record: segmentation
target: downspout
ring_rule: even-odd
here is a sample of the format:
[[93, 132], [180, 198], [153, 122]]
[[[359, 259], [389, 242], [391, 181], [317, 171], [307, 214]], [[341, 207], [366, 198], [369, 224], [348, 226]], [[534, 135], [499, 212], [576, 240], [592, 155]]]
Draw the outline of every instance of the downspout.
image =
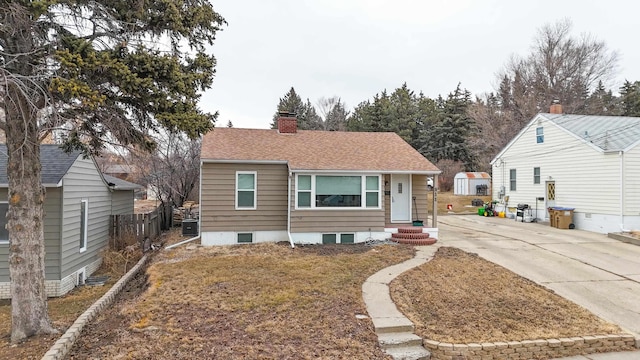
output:
[[620, 150], [619, 154], [620, 162], [620, 188], [619, 192], [620, 204], [620, 228], [622, 232], [631, 232], [624, 228], [624, 166], [623, 168], [624, 162], [624, 152]]
[[433, 228], [437, 228], [437, 189], [439, 186], [439, 176], [437, 173], [434, 177], [434, 185], [432, 188], [432, 223], [431, 227]]
[[291, 193], [291, 183], [292, 173], [293, 172], [289, 171], [288, 180], [287, 211], [287, 233], [292, 250], [295, 246], [291, 235], [291, 208], [292, 204]]

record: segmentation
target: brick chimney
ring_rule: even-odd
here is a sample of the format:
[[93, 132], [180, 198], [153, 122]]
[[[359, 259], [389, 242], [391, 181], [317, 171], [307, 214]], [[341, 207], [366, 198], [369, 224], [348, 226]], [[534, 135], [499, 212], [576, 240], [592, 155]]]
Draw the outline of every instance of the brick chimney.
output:
[[278, 132], [282, 134], [295, 134], [297, 131], [297, 119], [295, 114], [284, 111], [280, 111], [277, 123], [278, 127]]
[[553, 114], [563, 114], [562, 106], [559, 102], [559, 100], [554, 100], [552, 105], [550, 107], [550, 113]]

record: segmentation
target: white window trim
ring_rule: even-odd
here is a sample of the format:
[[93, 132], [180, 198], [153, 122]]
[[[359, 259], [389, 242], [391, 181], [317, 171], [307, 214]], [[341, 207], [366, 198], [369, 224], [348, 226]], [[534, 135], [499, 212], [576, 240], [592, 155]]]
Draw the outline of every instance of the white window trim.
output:
[[82, 204], [85, 204], [84, 221], [84, 229], [80, 229], [85, 231], [84, 232], [80, 231], [80, 235], [84, 234], [84, 239], [80, 239], [83, 246], [80, 246], [79, 252], [81, 253], [86, 251], [87, 250], [88, 238], [88, 230], [89, 208], [89, 204], [88, 199], [82, 199], [81, 201], [80, 214], [82, 217]]
[[[6, 240], [0, 240], [0, 245], [4, 245], [9, 244], [9, 240], [8, 239]], [[6, 214], [0, 214], [0, 216], [4, 216], [5, 218], [5, 222], [9, 222], [8, 221], [6, 218]], [[8, 204], [8, 201], [0, 201], [0, 204]]]
[[[295, 210], [318, 210], [325, 211], [346, 210], [344, 211], [378, 210], [382, 209], [382, 195], [383, 191], [382, 186], [382, 174], [376, 173], [321, 173], [317, 174], [303, 173], [297, 173], [295, 180]], [[315, 207], [316, 176], [361, 176], [361, 207]], [[311, 176], [311, 207], [298, 207], [298, 196], [299, 192], [298, 187], [298, 176]], [[366, 176], [378, 176], [378, 207], [366, 207], [366, 194], [369, 192], [373, 192], [373, 190], [366, 190]], [[302, 190], [302, 192], [309, 192], [309, 190]]]
[[[257, 171], [236, 171], [235, 180], [235, 210], [257, 210]], [[253, 207], [238, 207], [238, 197], [239, 191], [248, 191], [248, 189], [238, 189], [238, 177], [242, 174], [250, 174], [254, 176], [253, 201]]]
[[[542, 126], [537, 126], [535, 130], [535, 136], [536, 134], [535, 140], [537, 144], [541, 144], [544, 143], [544, 127]], [[540, 133], [538, 133], [538, 130], [540, 130]], [[539, 138], [542, 141], [538, 141]]]

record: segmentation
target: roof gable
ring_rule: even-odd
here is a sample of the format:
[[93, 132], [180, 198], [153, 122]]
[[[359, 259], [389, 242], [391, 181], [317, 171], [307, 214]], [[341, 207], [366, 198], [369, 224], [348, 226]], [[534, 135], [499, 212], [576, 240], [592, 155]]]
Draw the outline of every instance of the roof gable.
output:
[[216, 128], [204, 136], [200, 158], [204, 161], [252, 162], [278, 162], [287, 163], [292, 170], [351, 171], [406, 171], [439, 174], [440, 170], [395, 133], [385, 132], [350, 132], [301, 130], [293, 134], [280, 134], [277, 130], [263, 129]]
[[608, 116], [564, 114], [559, 114], [539, 113], [492, 159], [491, 164], [493, 164], [529, 129], [540, 120], [545, 120], [550, 124], [556, 126], [572, 136], [578, 139], [597, 150], [603, 152], [608, 152], [627, 151], [640, 143], [640, 117]]
[[[42, 168], [42, 183], [46, 185], [54, 185], [59, 183], [72, 165], [80, 155], [80, 151], [75, 151], [67, 153], [57, 145], [45, 144], [40, 144], [40, 160]], [[7, 168], [8, 156], [6, 144], [0, 144], [0, 185], [8, 186]]]

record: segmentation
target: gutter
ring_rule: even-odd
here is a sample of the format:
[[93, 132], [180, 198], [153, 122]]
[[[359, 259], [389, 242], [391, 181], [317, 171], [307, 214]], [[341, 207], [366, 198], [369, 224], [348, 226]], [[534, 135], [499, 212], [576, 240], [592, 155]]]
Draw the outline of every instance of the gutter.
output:
[[292, 238], [290, 229], [291, 227], [291, 183], [292, 173], [293, 172], [289, 171], [288, 178], [288, 190], [287, 201], [288, 199], [287, 206], [287, 233], [292, 250], [295, 246]]
[[620, 211], [620, 228], [622, 232], [628, 232], [630, 231], [624, 228], [624, 166], [624, 152], [619, 150], [620, 166], [620, 188], [619, 192], [620, 206], [619, 205]]

